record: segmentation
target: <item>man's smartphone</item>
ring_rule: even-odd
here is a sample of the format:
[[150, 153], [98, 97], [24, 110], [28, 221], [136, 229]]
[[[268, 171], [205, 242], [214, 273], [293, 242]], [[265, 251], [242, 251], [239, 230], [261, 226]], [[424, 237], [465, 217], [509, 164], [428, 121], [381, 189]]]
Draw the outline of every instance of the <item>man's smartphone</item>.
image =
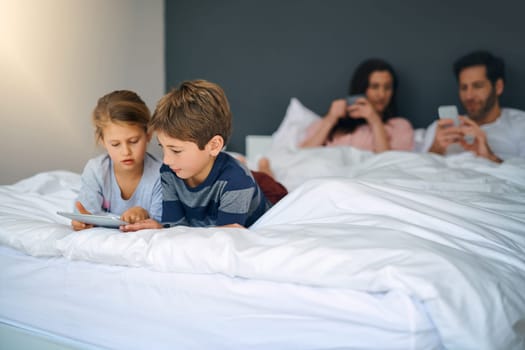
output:
[[347, 105], [352, 105], [360, 98], [364, 98], [365, 96], [361, 94], [357, 94], [355, 95], [351, 95], [347, 97], [346, 96]]
[[454, 105], [444, 105], [438, 107], [438, 114], [440, 119], [450, 119], [454, 120], [454, 125], [457, 126], [460, 124], [458, 111], [456, 106]]
[[[457, 107], [454, 105], [448, 105], [446, 106], [440, 106], [438, 109], [439, 118], [442, 119], [450, 119], [454, 120], [454, 124], [455, 126], [459, 126], [460, 124]], [[472, 144], [474, 141], [474, 136], [470, 135], [466, 135], [465, 134], [464, 139], [468, 144]]]

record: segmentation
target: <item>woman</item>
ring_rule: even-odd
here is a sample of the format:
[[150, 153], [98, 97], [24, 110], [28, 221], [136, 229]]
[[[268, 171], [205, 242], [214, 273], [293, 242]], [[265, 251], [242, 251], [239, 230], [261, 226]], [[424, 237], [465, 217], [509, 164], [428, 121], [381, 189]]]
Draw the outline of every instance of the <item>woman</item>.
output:
[[314, 123], [307, 129], [305, 137], [299, 147], [338, 146], [344, 145], [375, 152], [382, 152], [388, 150], [413, 150], [413, 129], [410, 122], [406, 118], [396, 117], [397, 112], [395, 100], [397, 84], [396, 76], [391, 65], [381, 59], [370, 59], [361, 63], [357, 68], [352, 78], [349, 91], [350, 95], [362, 95], [352, 104], [348, 104], [346, 99], [339, 99], [332, 102], [329, 112], [325, 117]]

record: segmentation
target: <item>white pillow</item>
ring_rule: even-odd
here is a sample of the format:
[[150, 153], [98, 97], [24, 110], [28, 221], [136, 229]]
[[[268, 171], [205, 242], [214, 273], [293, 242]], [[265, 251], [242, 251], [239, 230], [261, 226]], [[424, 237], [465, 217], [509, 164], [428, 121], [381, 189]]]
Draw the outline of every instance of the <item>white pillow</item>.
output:
[[322, 118], [321, 117], [301, 104], [301, 103], [297, 98], [293, 97], [290, 101], [285, 116], [277, 130], [272, 134], [272, 149], [276, 150], [289, 149], [295, 149], [300, 141], [304, 138], [306, 130], [310, 124]]

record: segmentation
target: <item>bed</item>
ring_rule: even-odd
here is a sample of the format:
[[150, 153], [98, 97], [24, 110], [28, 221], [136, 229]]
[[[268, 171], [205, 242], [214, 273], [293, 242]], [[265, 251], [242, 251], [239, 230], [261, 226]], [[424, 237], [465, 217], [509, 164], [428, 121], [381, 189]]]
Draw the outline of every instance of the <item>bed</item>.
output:
[[272, 137], [272, 147], [264, 148], [278, 180], [291, 192], [248, 229], [178, 227], [125, 234], [113, 229], [99, 228], [73, 233], [66, 218], [56, 215], [56, 211], [70, 208], [80, 185], [79, 174], [63, 171], [42, 172], [10, 186], [0, 186], [0, 343], [12, 348], [22, 344], [44, 344], [62, 349], [500, 349], [525, 349], [525, 160], [511, 159], [499, 166], [467, 153], [449, 157], [411, 152], [387, 152], [377, 155], [346, 147], [300, 150], [280, 144], [279, 129]]

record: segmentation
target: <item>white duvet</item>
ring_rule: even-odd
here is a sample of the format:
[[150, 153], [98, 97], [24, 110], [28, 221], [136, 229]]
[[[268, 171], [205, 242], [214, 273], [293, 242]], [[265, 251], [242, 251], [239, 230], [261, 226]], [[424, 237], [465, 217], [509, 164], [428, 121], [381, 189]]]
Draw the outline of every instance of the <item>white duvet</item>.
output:
[[278, 179], [292, 191], [249, 229], [195, 228], [180, 227], [124, 234], [117, 230], [97, 228], [81, 232], [72, 232], [68, 220], [54, 214], [58, 210], [70, 209], [79, 187], [79, 175], [66, 172], [42, 173], [11, 186], [0, 186], [0, 242], [36, 256], [57, 255], [107, 264], [148, 267], [155, 270], [200, 273], [219, 273], [231, 276], [344, 288], [372, 293], [396, 290], [421, 300], [439, 333], [445, 349], [525, 349], [525, 178], [525, 161], [517, 159], [498, 165], [467, 154], [447, 158], [426, 154], [388, 152], [378, 155], [346, 148], [320, 148], [269, 155]]

